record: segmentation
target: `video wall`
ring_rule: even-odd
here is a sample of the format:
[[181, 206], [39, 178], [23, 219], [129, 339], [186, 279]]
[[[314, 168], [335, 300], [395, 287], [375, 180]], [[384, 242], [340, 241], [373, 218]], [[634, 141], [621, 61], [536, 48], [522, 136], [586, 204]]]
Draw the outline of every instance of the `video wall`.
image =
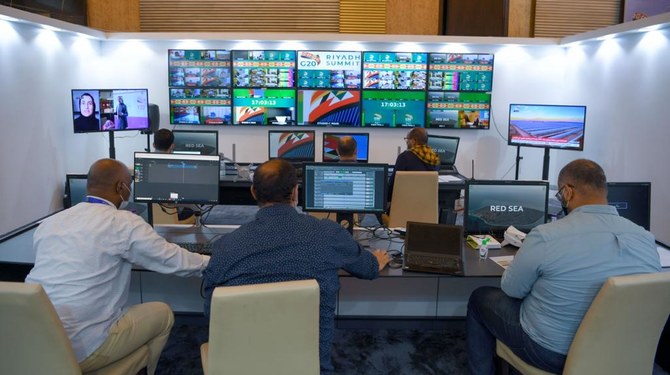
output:
[[337, 127], [379, 127], [383, 128], [414, 127], [468, 129], [488, 129], [490, 124], [491, 97], [494, 59], [493, 54], [464, 53], [436, 53], [335, 51], [245, 50], [173, 50], [168, 51], [170, 103], [170, 120], [172, 124]]

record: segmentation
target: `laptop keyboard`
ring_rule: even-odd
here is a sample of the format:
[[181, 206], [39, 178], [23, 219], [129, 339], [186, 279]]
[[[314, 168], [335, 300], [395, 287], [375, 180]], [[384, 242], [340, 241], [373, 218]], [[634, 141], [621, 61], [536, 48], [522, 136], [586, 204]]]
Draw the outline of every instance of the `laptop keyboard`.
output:
[[460, 262], [455, 258], [445, 257], [441, 256], [419, 255], [411, 254], [413, 255], [406, 255], [405, 264], [411, 264], [420, 265], [426, 267], [443, 268], [460, 269]]
[[212, 251], [212, 243], [203, 243], [183, 242], [175, 242], [175, 244], [191, 252], [206, 255], [211, 255]]

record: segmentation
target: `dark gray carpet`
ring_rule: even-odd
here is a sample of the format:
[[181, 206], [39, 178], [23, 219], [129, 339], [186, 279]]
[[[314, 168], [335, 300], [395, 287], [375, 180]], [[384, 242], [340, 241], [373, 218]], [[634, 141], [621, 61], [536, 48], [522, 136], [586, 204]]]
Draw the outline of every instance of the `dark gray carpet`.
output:
[[[337, 328], [335, 336], [333, 354], [333, 361], [337, 374], [363, 374], [367, 375], [384, 374], [414, 374], [418, 375], [459, 374], [467, 374], [467, 364], [464, 321], [452, 321], [437, 328]], [[208, 328], [203, 319], [184, 319], [178, 317], [169, 340], [162, 354], [156, 375], [199, 375], [203, 374], [199, 349], [201, 343], [206, 341]], [[364, 322], [356, 326], [366, 326]], [[408, 326], [406, 323], [398, 326]]]

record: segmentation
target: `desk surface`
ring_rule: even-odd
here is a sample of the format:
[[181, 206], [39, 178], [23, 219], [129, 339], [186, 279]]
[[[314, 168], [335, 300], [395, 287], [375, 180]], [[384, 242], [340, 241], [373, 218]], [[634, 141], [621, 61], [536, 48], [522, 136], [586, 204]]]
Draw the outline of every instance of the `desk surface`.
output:
[[[156, 231], [172, 242], [209, 242], [214, 241], [238, 227], [234, 225], [197, 227], [178, 225], [167, 225], [165, 226], [156, 226]], [[464, 246], [462, 251], [465, 277], [500, 277], [505, 269], [489, 259], [481, 260], [477, 252], [464, 242]], [[403, 239], [397, 236], [385, 237], [373, 237], [371, 231], [363, 229], [356, 229], [354, 235], [357, 241], [367, 249], [402, 250], [404, 243]], [[400, 268], [393, 268], [387, 267], [380, 273], [380, 277], [456, 277], [447, 275], [405, 271]], [[504, 247], [503, 249], [490, 251], [490, 256], [513, 255], [517, 252], [515, 247]], [[345, 272], [341, 276], [347, 276]]]

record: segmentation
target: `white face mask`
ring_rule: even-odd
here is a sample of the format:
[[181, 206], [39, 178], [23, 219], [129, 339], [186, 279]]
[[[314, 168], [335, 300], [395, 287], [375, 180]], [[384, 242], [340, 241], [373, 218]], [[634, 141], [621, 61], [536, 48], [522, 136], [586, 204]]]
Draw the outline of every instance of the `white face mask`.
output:
[[[122, 194], [119, 194], [122, 200], [120, 205], [119, 208], [120, 209], [124, 209], [128, 206], [129, 202], [130, 201], [123, 198]], [[129, 188], [128, 188], [125, 184], [121, 185], [129, 191], [129, 199], [132, 197], [132, 190]]]

